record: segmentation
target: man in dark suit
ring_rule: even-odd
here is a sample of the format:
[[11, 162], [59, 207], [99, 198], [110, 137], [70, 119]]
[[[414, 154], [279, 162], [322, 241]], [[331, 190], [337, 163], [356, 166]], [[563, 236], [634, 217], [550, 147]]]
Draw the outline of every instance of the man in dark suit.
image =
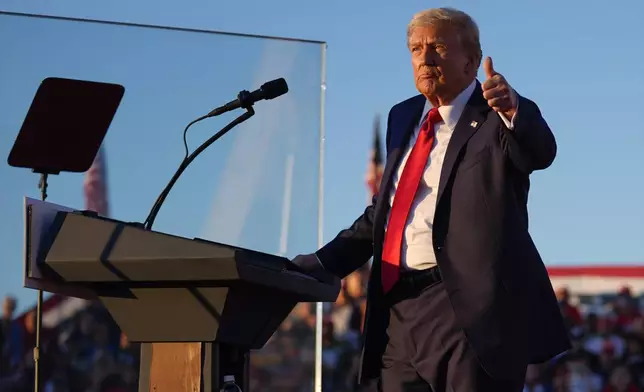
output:
[[549, 167], [556, 155], [556, 140], [535, 103], [515, 92], [502, 75], [496, 72], [489, 56], [483, 64], [487, 79], [481, 85], [475, 78], [482, 59], [478, 27], [467, 14], [447, 7], [418, 12], [408, 26], [408, 41], [418, 95], [394, 106], [389, 113], [386, 138], [387, 160], [379, 193], [361, 217], [315, 254], [297, 256], [292, 262], [306, 270], [324, 269], [342, 278], [375, 256], [368, 291], [368, 305], [360, 384], [366, 389], [394, 392], [400, 391], [511, 392], [522, 390], [527, 364], [544, 362], [571, 347], [547, 272], [528, 231], [527, 203], [530, 173]]

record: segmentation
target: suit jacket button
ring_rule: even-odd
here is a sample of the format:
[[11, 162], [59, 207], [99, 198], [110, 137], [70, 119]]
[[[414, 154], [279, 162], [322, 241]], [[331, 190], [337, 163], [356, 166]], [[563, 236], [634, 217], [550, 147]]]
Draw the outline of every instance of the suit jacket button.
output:
[[443, 247], [444, 246], [441, 245], [437, 246], [436, 250], [440, 252], [441, 250], [442, 252]]

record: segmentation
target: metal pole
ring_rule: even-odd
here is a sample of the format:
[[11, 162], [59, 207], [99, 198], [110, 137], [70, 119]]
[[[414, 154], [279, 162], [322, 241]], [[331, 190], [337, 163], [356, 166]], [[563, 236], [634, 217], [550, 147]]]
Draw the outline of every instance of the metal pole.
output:
[[[33, 351], [34, 363], [34, 392], [40, 392], [40, 367], [41, 349], [40, 351], [41, 343], [42, 314], [43, 294], [43, 290], [38, 290], [36, 317], [36, 343]], [[47, 197], [48, 178], [48, 174], [42, 173], [40, 178], [39, 187], [41, 194], [41, 200], [45, 201]]]
[[[323, 238], [323, 215], [324, 193], [324, 166], [325, 144], [325, 112], [326, 74], [326, 44], [321, 44], [321, 74], [320, 107], [320, 142], [319, 165], [319, 172], [318, 177], [319, 181], [318, 192], [318, 249], [324, 245]], [[314, 388], [315, 392], [322, 392], [322, 360], [323, 306], [323, 302], [317, 302], [316, 307], [315, 366], [315, 375]]]
[[286, 256], [288, 248], [288, 237], [290, 222], [291, 205], [294, 162], [294, 154], [289, 154], [286, 159], [285, 178], [282, 212], [282, 216], [279, 253], [282, 256]]

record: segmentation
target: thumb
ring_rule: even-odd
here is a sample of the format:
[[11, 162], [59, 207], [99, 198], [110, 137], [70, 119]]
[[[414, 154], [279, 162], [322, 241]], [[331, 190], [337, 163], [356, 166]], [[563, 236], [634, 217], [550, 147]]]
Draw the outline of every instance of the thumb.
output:
[[483, 69], [485, 73], [487, 79], [489, 79], [496, 75], [496, 72], [493, 67], [493, 63], [492, 59], [489, 56], [484, 59], [483, 65]]

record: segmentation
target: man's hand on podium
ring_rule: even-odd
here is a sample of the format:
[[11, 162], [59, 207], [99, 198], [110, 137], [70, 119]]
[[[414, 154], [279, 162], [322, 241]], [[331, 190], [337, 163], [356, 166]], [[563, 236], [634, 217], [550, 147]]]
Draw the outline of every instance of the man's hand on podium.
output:
[[314, 252], [311, 254], [299, 255], [290, 261], [293, 264], [304, 272], [318, 272], [325, 271], [320, 261]]

